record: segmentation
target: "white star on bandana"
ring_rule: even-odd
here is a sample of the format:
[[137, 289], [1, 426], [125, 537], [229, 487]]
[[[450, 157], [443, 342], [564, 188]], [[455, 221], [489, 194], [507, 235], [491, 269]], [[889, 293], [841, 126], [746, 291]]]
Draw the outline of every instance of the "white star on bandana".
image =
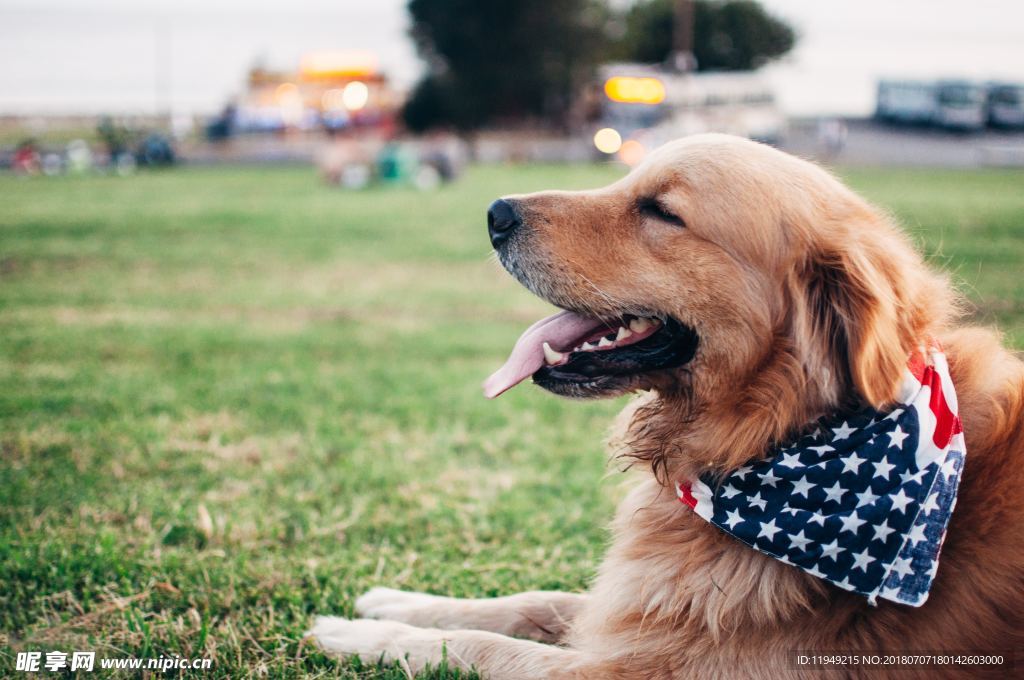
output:
[[850, 428], [845, 420], [839, 428], [833, 428], [834, 438], [836, 441], [848, 438], [852, 434], [856, 432], [856, 428]]

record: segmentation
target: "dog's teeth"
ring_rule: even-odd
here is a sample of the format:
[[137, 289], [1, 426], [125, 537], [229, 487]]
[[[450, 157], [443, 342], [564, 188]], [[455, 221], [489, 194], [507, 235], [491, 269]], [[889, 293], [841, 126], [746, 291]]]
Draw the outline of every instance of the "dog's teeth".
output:
[[564, 358], [564, 354], [554, 350], [551, 347], [548, 342], [544, 342], [543, 345], [544, 356], [547, 364], [552, 365], [560, 362]]
[[581, 348], [584, 351], [589, 351], [595, 349], [595, 345], [592, 344], [588, 342], [584, 342]]
[[616, 342], [620, 341], [632, 335], [632, 331], [625, 327], [620, 327], [616, 336], [615, 339]]
[[630, 321], [630, 329], [636, 333], [642, 333], [650, 328], [653, 324], [649, 319], [643, 318], [638, 318]]
[[598, 347], [607, 347], [613, 345], [613, 342], [606, 337], [602, 337], [598, 343]]

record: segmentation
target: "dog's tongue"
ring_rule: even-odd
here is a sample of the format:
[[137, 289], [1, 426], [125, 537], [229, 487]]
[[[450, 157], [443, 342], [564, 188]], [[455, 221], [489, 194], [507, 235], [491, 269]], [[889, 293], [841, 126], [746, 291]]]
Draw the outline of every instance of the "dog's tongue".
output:
[[543, 343], [548, 342], [555, 350], [561, 350], [588, 333], [602, 325], [597, 319], [583, 316], [567, 311], [562, 311], [539, 321], [530, 326], [519, 338], [504, 365], [488, 378], [483, 385], [484, 394], [488, 398], [494, 398], [523, 381], [534, 373], [544, 365]]

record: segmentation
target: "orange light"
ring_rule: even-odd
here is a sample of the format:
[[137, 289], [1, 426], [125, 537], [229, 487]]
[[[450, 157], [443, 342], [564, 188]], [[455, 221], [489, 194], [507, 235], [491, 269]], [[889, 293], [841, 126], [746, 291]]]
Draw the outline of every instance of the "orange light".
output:
[[371, 76], [377, 72], [377, 60], [375, 55], [369, 52], [354, 50], [313, 51], [302, 57], [300, 67], [301, 76], [305, 79], [310, 80], [367, 77]]
[[653, 105], [661, 103], [665, 98], [665, 86], [659, 79], [651, 77], [635, 77], [617, 76], [608, 79], [604, 86], [604, 90], [609, 99], [617, 102], [628, 103], [637, 103]]
[[635, 140], [627, 140], [621, 146], [618, 153], [620, 160], [624, 163], [630, 166], [635, 166], [643, 159], [646, 154], [646, 150], [642, 143]]

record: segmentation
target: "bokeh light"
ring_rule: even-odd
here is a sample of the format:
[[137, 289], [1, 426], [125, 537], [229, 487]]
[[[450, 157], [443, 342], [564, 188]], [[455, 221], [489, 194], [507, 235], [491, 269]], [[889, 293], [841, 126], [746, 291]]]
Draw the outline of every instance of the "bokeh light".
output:
[[604, 90], [609, 99], [618, 102], [648, 104], [652, 105], [661, 103], [666, 98], [665, 85], [659, 79], [651, 77], [633, 77], [617, 76], [608, 79], [605, 84]]
[[344, 107], [351, 111], [358, 111], [365, 107], [368, 101], [369, 95], [369, 90], [366, 84], [360, 81], [352, 81], [345, 86], [342, 92], [342, 100]]
[[621, 145], [619, 152], [619, 157], [622, 162], [630, 166], [635, 166], [643, 159], [647, 151], [643, 144], [636, 140], [628, 140]]
[[604, 154], [612, 154], [618, 151], [622, 145], [622, 140], [620, 135], [614, 128], [602, 128], [595, 133], [593, 140], [595, 147]]

